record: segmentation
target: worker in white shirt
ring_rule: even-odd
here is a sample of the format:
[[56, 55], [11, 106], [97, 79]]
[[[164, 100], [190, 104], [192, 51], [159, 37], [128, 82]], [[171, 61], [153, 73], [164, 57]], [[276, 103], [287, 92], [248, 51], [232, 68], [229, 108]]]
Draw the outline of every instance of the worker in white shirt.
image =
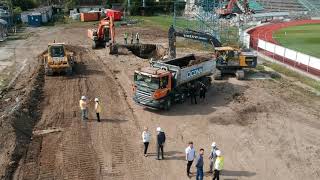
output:
[[87, 120], [88, 118], [88, 113], [87, 100], [86, 96], [82, 96], [80, 102], [79, 100], [79, 105], [80, 107], [82, 120]]
[[195, 150], [193, 146], [193, 142], [191, 140], [188, 144], [188, 146], [185, 150], [186, 155], [187, 167], [187, 176], [190, 177], [190, 169], [194, 160], [196, 156], [196, 154]]
[[101, 104], [98, 98], [95, 98], [95, 112], [96, 110], [97, 121], [100, 122], [100, 114], [102, 109]]
[[149, 144], [151, 137], [150, 132], [149, 132], [147, 127], [145, 127], [143, 132], [142, 133], [142, 138], [144, 145], [144, 156], [147, 157], [147, 152]]

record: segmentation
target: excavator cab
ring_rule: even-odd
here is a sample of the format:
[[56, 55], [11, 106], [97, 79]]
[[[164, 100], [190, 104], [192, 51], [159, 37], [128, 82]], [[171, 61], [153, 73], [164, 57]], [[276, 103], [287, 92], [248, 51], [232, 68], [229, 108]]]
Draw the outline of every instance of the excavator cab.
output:
[[217, 68], [220, 72], [215, 77], [215, 79], [221, 79], [221, 75], [224, 74], [236, 74], [237, 79], [244, 79], [244, 68], [255, 68], [257, 64], [257, 55], [250, 51], [243, 51], [237, 48], [230, 47], [226, 46], [228, 47], [216, 47], [215, 49], [215, 53], [217, 61]]

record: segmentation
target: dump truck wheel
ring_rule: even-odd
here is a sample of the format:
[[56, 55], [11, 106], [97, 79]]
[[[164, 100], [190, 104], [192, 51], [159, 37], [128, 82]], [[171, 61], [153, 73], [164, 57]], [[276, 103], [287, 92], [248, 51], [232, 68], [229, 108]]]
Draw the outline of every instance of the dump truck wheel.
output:
[[237, 71], [236, 72], [236, 76], [237, 80], [244, 80], [245, 74], [243, 70], [239, 70]]

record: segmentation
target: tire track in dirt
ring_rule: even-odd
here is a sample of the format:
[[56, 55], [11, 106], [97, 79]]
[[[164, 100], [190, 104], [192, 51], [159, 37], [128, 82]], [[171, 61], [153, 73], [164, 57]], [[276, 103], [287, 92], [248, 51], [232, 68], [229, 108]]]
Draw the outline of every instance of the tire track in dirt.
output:
[[[120, 87], [111, 71], [103, 64], [101, 59], [92, 52], [87, 59], [96, 60], [96, 67], [93, 69], [99, 69], [103, 68], [100, 77], [101, 79], [95, 82], [107, 82], [104, 84], [100, 84], [93, 83], [91, 88], [96, 90], [96, 96], [100, 96], [104, 100], [106, 99], [107, 104], [105, 105], [107, 110], [106, 114], [103, 115], [109, 118], [106, 121], [109, 131], [102, 130], [102, 134], [98, 135], [98, 140], [104, 136], [110, 136], [110, 146], [106, 143], [100, 143], [100, 146], [97, 146], [97, 154], [103, 154], [111, 145], [111, 163], [105, 162], [100, 157], [100, 169], [104, 170], [103, 179], [108, 177], [112, 179], [147, 179], [146, 166], [144, 166], [143, 162], [140, 158], [141, 154], [137, 152], [137, 145], [133, 142], [138, 142], [132, 138], [139, 132], [138, 130], [132, 112], [128, 106], [127, 102], [124, 96], [124, 92]], [[93, 137], [98, 134], [93, 133]], [[108, 89], [108, 92], [103, 90]], [[96, 89], [100, 89], [100, 92], [98, 91]]]
[[[83, 125], [77, 112], [78, 102], [82, 89], [86, 90], [85, 81], [86, 81], [86, 77], [76, 75], [72, 77], [54, 77], [46, 77], [44, 90], [46, 99], [42, 104], [44, 108], [43, 111], [43, 115], [36, 128], [38, 130], [58, 127], [63, 129], [64, 132], [44, 135], [34, 139], [32, 144], [30, 144], [26, 159], [22, 165], [22, 172], [18, 174], [19, 179], [97, 179], [97, 166], [95, 152], [92, 147], [91, 140], [87, 127]], [[81, 63], [81, 58], [79, 58], [79, 62]]]

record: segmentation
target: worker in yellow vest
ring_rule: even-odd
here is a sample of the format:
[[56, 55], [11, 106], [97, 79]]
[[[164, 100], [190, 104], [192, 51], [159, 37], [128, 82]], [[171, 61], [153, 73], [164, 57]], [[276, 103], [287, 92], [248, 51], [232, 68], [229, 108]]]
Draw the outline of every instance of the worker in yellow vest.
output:
[[97, 121], [100, 122], [100, 114], [102, 109], [101, 104], [98, 98], [95, 98], [95, 112], [96, 110]]
[[87, 120], [88, 118], [88, 111], [87, 100], [86, 96], [82, 96], [80, 102], [79, 100], [79, 105], [80, 107], [82, 120]]
[[220, 171], [223, 169], [224, 163], [224, 158], [221, 154], [221, 151], [220, 150], [216, 150], [216, 154], [217, 156], [214, 166], [214, 175], [213, 180], [219, 180]]

